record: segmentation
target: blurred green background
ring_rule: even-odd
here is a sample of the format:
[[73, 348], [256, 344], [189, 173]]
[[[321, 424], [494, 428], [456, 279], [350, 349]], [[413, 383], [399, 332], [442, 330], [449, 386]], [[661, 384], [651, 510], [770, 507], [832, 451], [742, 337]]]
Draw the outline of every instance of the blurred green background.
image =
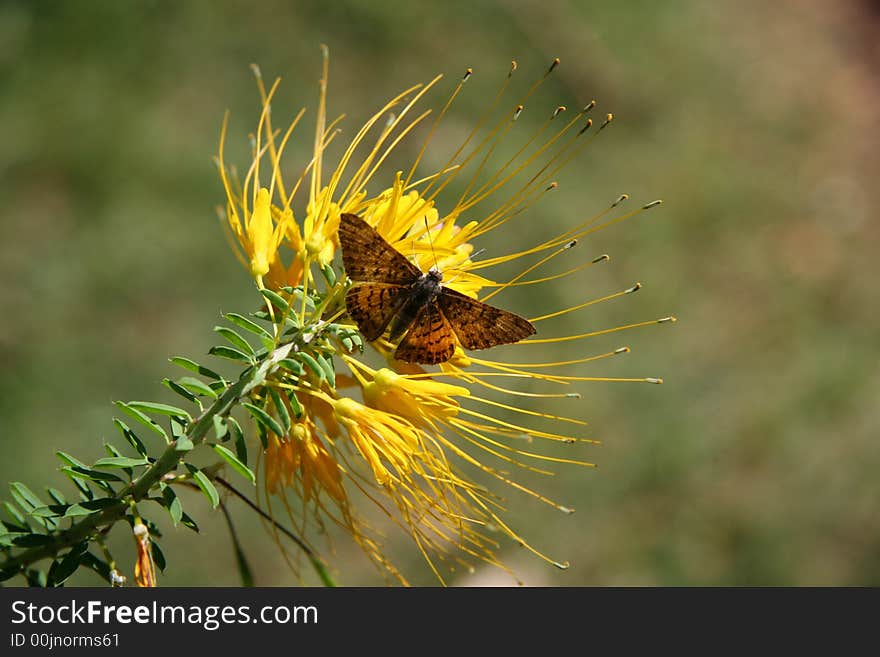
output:
[[[405, 2], [0, 2], [0, 394], [0, 480], [67, 488], [52, 452], [60, 448], [88, 460], [102, 456], [102, 439], [116, 441], [113, 399], [172, 399], [159, 380], [179, 373], [165, 359], [178, 353], [204, 360], [220, 311], [250, 311], [256, 304], [252, 284], [229, 252], [213, 210], [224, 198], [212, 161], [224, 110], [231, 110], [230, 161], [246, 165], [247, 133], [257, 125], [258, 101], [249, 63], [258, 62], [267, 78], [284, 77], [275, 110], [284, 117], [308, 105], [307, 126], [316, 106], [321, 42], [331, 47], [329, 116], [346, 113], [345, 138], [390, 96], [409, 85], [445, 72], [444, 94], [468, 65], [477, 73], [453, 111], [453, 126], [470, 124], [515, 57], [525, 86], [557, 55], [563, 63], [523, 121], [538, 123], [555, 103], [577, 107], [596, 97], [601, 112], [615, 112], [615, 123], [559, 177], [561, 188], [528, 213], [529, 230], [498, 231], [490, 247], [499, 253], [590, 216], [625, 191], [637, 202], [666, 199], [662, 207], [589, 239], [583, 257], [609, 252], [613, 262], [557, 287], [558, 303], [607, 294], [640, 279], [645, 288], [637, 295], [571, 316], [570, 332], [676, 314], [680, 321], [555, 351], [570, 356], [629, 344], [633, 354], [584, 369], [583, 374], [664, 377], [665, 385], [587, 383], [565, 411], [587, 418], [605, 445], [578, 454], [601, 465], [597, 471], [560, 467], [555, 478], [525, 480], [578, 511], [572, 517], [514, 497], [512, 523], [537, 546], [572, 564], [560, 572], [508, 543], [500, 554], [530, 585], [880, 585], [880, 366], [880, 312], [875, 284], [878, 225], [880, 13], [873, 2], [850, 0], [783, 1]], [[168, 527], [163, 546], [170, 563], [163, 585], [236, 585], [238, 580], [223, 520], [193, 495], [189, 506], [204, 536]], [[297, 583], [254, 517], [233, 502], [233, 511], [260, 586]], [[328, 557], [343, 585], [382, 584], [382, 579], [344, 539]], [[436, 582], [407, 538], [392, 531], [388, 548], [415, 585]], [[451, 579], [454, 584], [510, 584], [510, 578], [484, 568]], [[309, 127], [287, 154], [291, 163], [309, 153]], [[131, 559], [130, 537], [114, 532], [117, 559]], [[526, 297], [512, 295], [507, 303], [521, 309]]]

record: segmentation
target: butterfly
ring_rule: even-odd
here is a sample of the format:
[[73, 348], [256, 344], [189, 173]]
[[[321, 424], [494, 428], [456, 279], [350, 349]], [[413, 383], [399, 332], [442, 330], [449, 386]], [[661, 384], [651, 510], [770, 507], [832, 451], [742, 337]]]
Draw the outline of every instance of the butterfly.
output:
[[368, 341], [377, 340], [390, 325], [389, 339], [394, 342], [403, 336], [396, 348], [394, 356], [397, 360], [422, 364], [437, 364], [448, 360], [454, 355], [456, 339], [466, 349], [483, 349], [502, 344], [514, 343], [536, 333], [534, 326], [524, 318], [473, 299], [442, 284], [442, 274], [436, 266], [424, 273], [390, 245], [372, 226], [355, 214], [342, 213], [338, 232], [344, 269], [354, 284], [346, 293], [346, 305], [349, 314]]

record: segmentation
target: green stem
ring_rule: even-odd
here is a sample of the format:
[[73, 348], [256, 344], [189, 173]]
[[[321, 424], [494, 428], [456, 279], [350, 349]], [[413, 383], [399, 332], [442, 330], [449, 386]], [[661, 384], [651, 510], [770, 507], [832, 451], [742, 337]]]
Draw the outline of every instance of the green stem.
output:
[[53, 557], [62, 550], [91, 538], [96, 531], [120, 520], [128, 510], [131, 501], [137, 502], [148, 496], [151, 489], [156, 486], [163, 476], [176, 469], [185, 454], [202, 442], [213, 425], [213, 417], [227, 414], [239, 400], [263, 382], [277, 362], [286, 358], [294, 344], [288, 343], [276, 349], [257, 367], [249, 367], [234, 384], [190, 425], [184, 436], [169, 444], [159, 458], [137, 478], [119, 492], [115, 503], [73, 524], [68, 529], [56, 531], [48, 535], [49, 540], [46, 544], [28, 549], [23, 552], [0, 563], [0, 572], [20, 571], [43, 559]]
[[309, 560], [325, 587], [336, 587], [337, 585], [328, 572], [324, 563], [304, 541], [273, 518], [255, 503], [229, 483], [219, 476], [213, 476], [213, 480], [225, 488], [248, 506], [255, 512], [272, 525], [280, 532], [289, 538], [299, 547]]

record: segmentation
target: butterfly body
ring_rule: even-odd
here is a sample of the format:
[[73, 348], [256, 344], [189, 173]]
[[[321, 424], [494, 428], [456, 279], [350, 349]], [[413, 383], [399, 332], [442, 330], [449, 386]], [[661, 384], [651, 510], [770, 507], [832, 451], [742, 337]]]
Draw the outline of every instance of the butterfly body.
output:
[[449, 360], [455, 352], [455, 338], [465, 349], [482, 349], [518, 341], [535, 333], [534, 327], [524, 318], [473, 299], [442, 284], [442, 274], [436, 266], [424, 273], [386, 242], [377, 231], [357, 215], [342, 213], [338, 235], [342, 249], [343, 265], [354, 285], [346, 293], [347, 310], [368, 342], [376, 340], [391, 326], [389, 339], [393, 342], [402, 337], [395, 350], [395, 358], [408, 362], [427, 364], [436, 364]]
[[436, 268], [432, 267], [428, 273], [423, 274], [410, 286], [404, 303], [391, 323], [389, 339], [393, 342], [403, 335], [412, 324], [419, 312], [426, 306], [435, 302], [442, 289], [442, 273]]

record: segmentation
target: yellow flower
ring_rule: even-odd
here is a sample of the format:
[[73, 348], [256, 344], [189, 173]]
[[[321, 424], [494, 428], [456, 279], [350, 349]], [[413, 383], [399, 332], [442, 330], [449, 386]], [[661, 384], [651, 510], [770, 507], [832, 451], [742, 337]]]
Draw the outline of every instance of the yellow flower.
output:
[[[489, 484], [499, 484], [511, 495], [527, 495], [564, 512], [573, 511], [521, 482], [519, 475], [552, 474], [546, 464], [593, 465], [579, 458], [579, 447], [596, 442], [581, 435], [586, 422], [545, 411], [545, 400], [579, 398], [564, 387], [584, 381], [632, 381], [660, 383], [660, 379], [584, 376], [570, 368], [629, 352], [626, 347], [549, 362], [527, 356], [510, 363], [458, 349], [451, 360], [433, 369], [392, 360], [394, 346], [382, 337], [372, 344], [388, 366], [371, 367], [355, 341], [356, 327], [345, 315], [346, 275], [333, 266], [341, 213], [357, 213], [396, 249], [424, 271], [435, 265], [443, 272], [444, 285], [484, 301], [509, 288], [547, 284], [609, 260], [604, 254], [550, 275], [533, 274], [573, 248], [581, 238], [657, 206], [657, 201], [620, 213], [625, 194], [593, 216], [535, 246], [511, 253], [476, 259], [473, 246], [487, 243], [487, 234], [522, 218], [537, 201], [557, 187], [555, 176], [613, 119], [610, 114], [592, 131], [593, 101], [568, 118], [560, 106], [499, 165], [493, 159], [538, 87], [559, 62], [505, 110], [502, 102], [516, 70], [515, 62], [491, 105], [462, 143], [436, 171], [416, 175], [446, 114], [472, 74], [469, 69], [438, 112], [416, 110], [441, 77], [410, 87], [387, 102], [354, 135], [332, 167], [325, 167], [327, 149], [339, 133], [326, 116], [328, 68], [325, 48], [312, 156], [291, 186], [282, 176], [282, 154], [304, 111], [297, 112], [285, 132], [273, 130], [271, 101], [279, 81], [267, 91], [257, 70], [257, 81], [263, 104], [250, 167], [241, 186], [223, 162], [224, 127], [219, 158], [231, 231], [253, 277], [288, 300], [281, 317], [270, 307], [276, 345], [282, 344], [290, 321], [303, 338], [293, 359], [306, 364], [275, 382], [290, 403], [273, 402], [278, 417], [294, 417], [286, 436], [270, 435], [263, 457], [264, 505], [280, 498], [297, 527], [322, 526], [327, 517], [347, 531], [368, 554], [402, 582], [407, 581], [386, 558], [377, 534], [352, 507], [350, 491], [373, 502], [411, 537], [441, 582], [445, 568], [482, 562], [504, 568], [499, 556], [507, 538], [562, 569], [568, 564], [545, 555], [517, 532], [506, 517], [509, 500]], [[674, 320], [667, 317], [573, 335], [554, 335], [552, 329], [496, 353], [539, 352], [548, 343], [576, 343], [591, 337]], [[387, 176], [384, 166], [402, 141], [424, 123], [428, 134], [409, 169]], [[529, 319], [535, 325], [639, 290], [638, 285]], [[499, 282], [483, 274], [493, 266], [524, 260], [518, 275]], [[542, 443], [571, 446], [571, 458], [542, 453]], [[294, 221], [294, 200], [303, 192], [302, 221]], [[465, 190], [449, 201], [453, 181]], [[486, 481], [471, 480], [472, 473], [483, 473]], [[251, 216], [249, 223], [238, 225], [238, 216]], [[302, 512], [287, 500], [300, 499]]]

